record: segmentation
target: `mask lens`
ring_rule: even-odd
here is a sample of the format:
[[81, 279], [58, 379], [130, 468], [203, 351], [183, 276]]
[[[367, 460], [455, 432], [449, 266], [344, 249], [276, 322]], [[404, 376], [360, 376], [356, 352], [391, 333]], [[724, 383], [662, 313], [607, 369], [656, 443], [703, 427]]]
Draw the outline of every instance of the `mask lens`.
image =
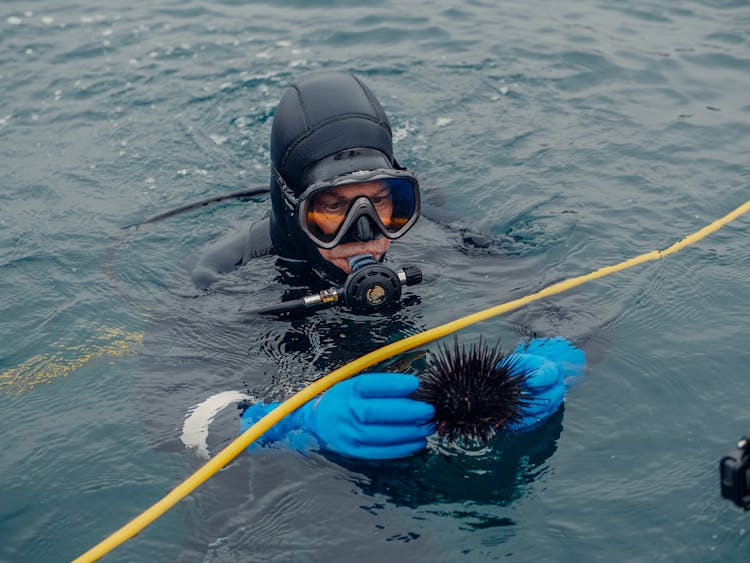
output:
[[390, 221], [382, 221], [386, 228], [391, 234], [395, 234], [405, 227], [410, 220], [416, 215], [417, 210], [416, 187], [408, 179], [400, 178], [396, 178], [388, 180], [391, 197], [392, 207]]
[[322, 241], [329, 242], [333, 240], [340, 228], [345, 218], [351, 204], [351, 200], [333, 189], [326, 189], [314, 194], [308, 206], [306, 217], [307, 226], [310, 233]]
[[[310, 195], [301, 218], [305, 222], [303, 226], [316, 243], [330, 244], [340, 237], [342, 227], [346, 222], [348, 230], [352, 222], [345, 220], [352, 214], [364, 214], [370, 216], [388, 238], [397, 238], [403, 234], [417, 214], [418, 199], [416, 183], [407, 178], [380, 178], [373, 180], [326, 187], [316, 191]], [[371, 205], [354, 205], [364, 197]]]

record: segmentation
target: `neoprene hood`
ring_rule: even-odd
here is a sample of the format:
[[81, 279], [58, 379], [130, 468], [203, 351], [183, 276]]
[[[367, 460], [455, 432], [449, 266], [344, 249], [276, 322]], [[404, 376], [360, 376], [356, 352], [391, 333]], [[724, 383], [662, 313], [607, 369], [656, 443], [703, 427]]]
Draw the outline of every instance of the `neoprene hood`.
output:
[[339, 176], [361, 170], [400, 169], [393, 156], [392, 133], [389, 121], [381, 105], [367, 86], [355, 76], [347, 73], [325, 71], [302, 77], [287, 90], [278, 104], [273, 120], [270, 151], [272, 164], [271, 193], [272, 208], [271, 219], [271, 235], [273, 244], [282, 257], [304, 260], [333, 279], [340, 280], [345, 277], [345, 273], [322, 257], [314, 244], [303, 232], [294, 215], [285, 203], [274, 168], [297, 197], [312, 183], [329, 180]]

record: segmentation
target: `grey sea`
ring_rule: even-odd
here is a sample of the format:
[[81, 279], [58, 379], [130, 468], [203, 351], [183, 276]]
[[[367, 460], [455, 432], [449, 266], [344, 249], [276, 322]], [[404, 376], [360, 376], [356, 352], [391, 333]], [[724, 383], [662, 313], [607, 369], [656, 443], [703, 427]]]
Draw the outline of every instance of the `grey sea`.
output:
[[[5, 1], [0, 12], [0, 562], [40, 562], [73, 560], [165, 495], [240, 433], [238, 403], [223, 408], [187, 448], [184, 424], [194, 407], [222, 393], [270, 401], [284, 399], [318, 377], [384, 344], [676, 242], [750, 199], [750, 6], [746, 0], [392, 1], [311, 0]], [[533, 432], [475, 448], [432, 441], [427, 451], [410, 459], [381, 463], [354, 462], [322, 451], [267, 445], [239, 457], [156, 522], [105, 557], [105, 561], [749, 561], [750, 516], [719, 494], [719, 461], [750, 428], [750, 290], [749, 218], [743, 217], [667, 258], [630, 268], [459, 331], [459, 342], [498, 341], [507, 349], [528, 335], [566, 337], [587, 351], [589, 369], [554, 419]], [[420, 178], [425, 212], [415, 227], [388, 252], [391, 263], [419, 265], [424, 283], [408, 288], [397, 311], [369, 316], [334, 308], [296, 319], [248, 319], [247, 310], [300, 296], [310, 289], [265, 257], [226, 276], [206, 293], [192, 287], [189, 270], [208, 243], [268, 212], [266, 195], [194, 209], [136, 229], [123, 227], [192, 201], [269, 183], [269, 135], [277, 101], [297, 76], [325, 69], [353, 72], [371, 87], [391, 117], [397, 158]], [[381, 369], [418, 371], [439, 346], [435, 341]]]

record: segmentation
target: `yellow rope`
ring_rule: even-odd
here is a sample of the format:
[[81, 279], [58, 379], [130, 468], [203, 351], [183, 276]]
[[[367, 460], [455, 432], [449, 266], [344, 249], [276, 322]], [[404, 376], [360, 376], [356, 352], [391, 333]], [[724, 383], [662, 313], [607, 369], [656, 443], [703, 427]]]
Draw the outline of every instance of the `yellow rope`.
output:
[[163, 498], [137, 517], [75, 560], [74, 563], [95, 561], [122, 543], [133, 537], [230, 462], [281, 419], [337, 383], [350, 377], [369, 367], [396, 355], [428, 343], [477, 322], [515, 310], [531, 302], [572, 289], [585, 283], [649, 261], [660, 259], [704, 238], [750, 210], [750, 200], [728, 214], [661, 251], [657, 250], [646, 253], [614, 265], [601, 268], [593, 272], [553, 284], [533, 294], [469, 315], [390, 344], [369, 353], [335, 370], [314, 382], [288, 399], [262, 418]]

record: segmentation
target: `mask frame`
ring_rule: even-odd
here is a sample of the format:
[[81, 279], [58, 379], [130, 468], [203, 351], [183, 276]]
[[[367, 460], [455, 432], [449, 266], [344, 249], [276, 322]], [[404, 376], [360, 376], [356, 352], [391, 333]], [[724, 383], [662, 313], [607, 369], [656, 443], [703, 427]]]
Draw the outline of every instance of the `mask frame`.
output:
[[[299, 196], [288, 186], [279, 172], [272, 166], [274, 175], [283, 195], [284, 204], [288, 213], [294, 218], [298, 226], [313, 243], [322, 249], [331, 249], [341, 243], [357, 220], [365, 215], [383, 236], [392, 240], [400, 238], [414, 225], [420, 215], [420, 195], [419, 184], [416, 176], [407, 170], [387, 169], [361, 170], [337, 177], [329, 181], [317, 182], [311, 185]], [[389, 189], [410, 189], [412, 209], [403, 224], [394, 230], [392, 226], [384, 224], [371, 199], [364, 195], [354, 197], [350, 203], [341, 222], [330, 240], [324, 240], [309, 227], [307, 216], [315, 194], [327, 189], [378, 181], [394, 183]]]

